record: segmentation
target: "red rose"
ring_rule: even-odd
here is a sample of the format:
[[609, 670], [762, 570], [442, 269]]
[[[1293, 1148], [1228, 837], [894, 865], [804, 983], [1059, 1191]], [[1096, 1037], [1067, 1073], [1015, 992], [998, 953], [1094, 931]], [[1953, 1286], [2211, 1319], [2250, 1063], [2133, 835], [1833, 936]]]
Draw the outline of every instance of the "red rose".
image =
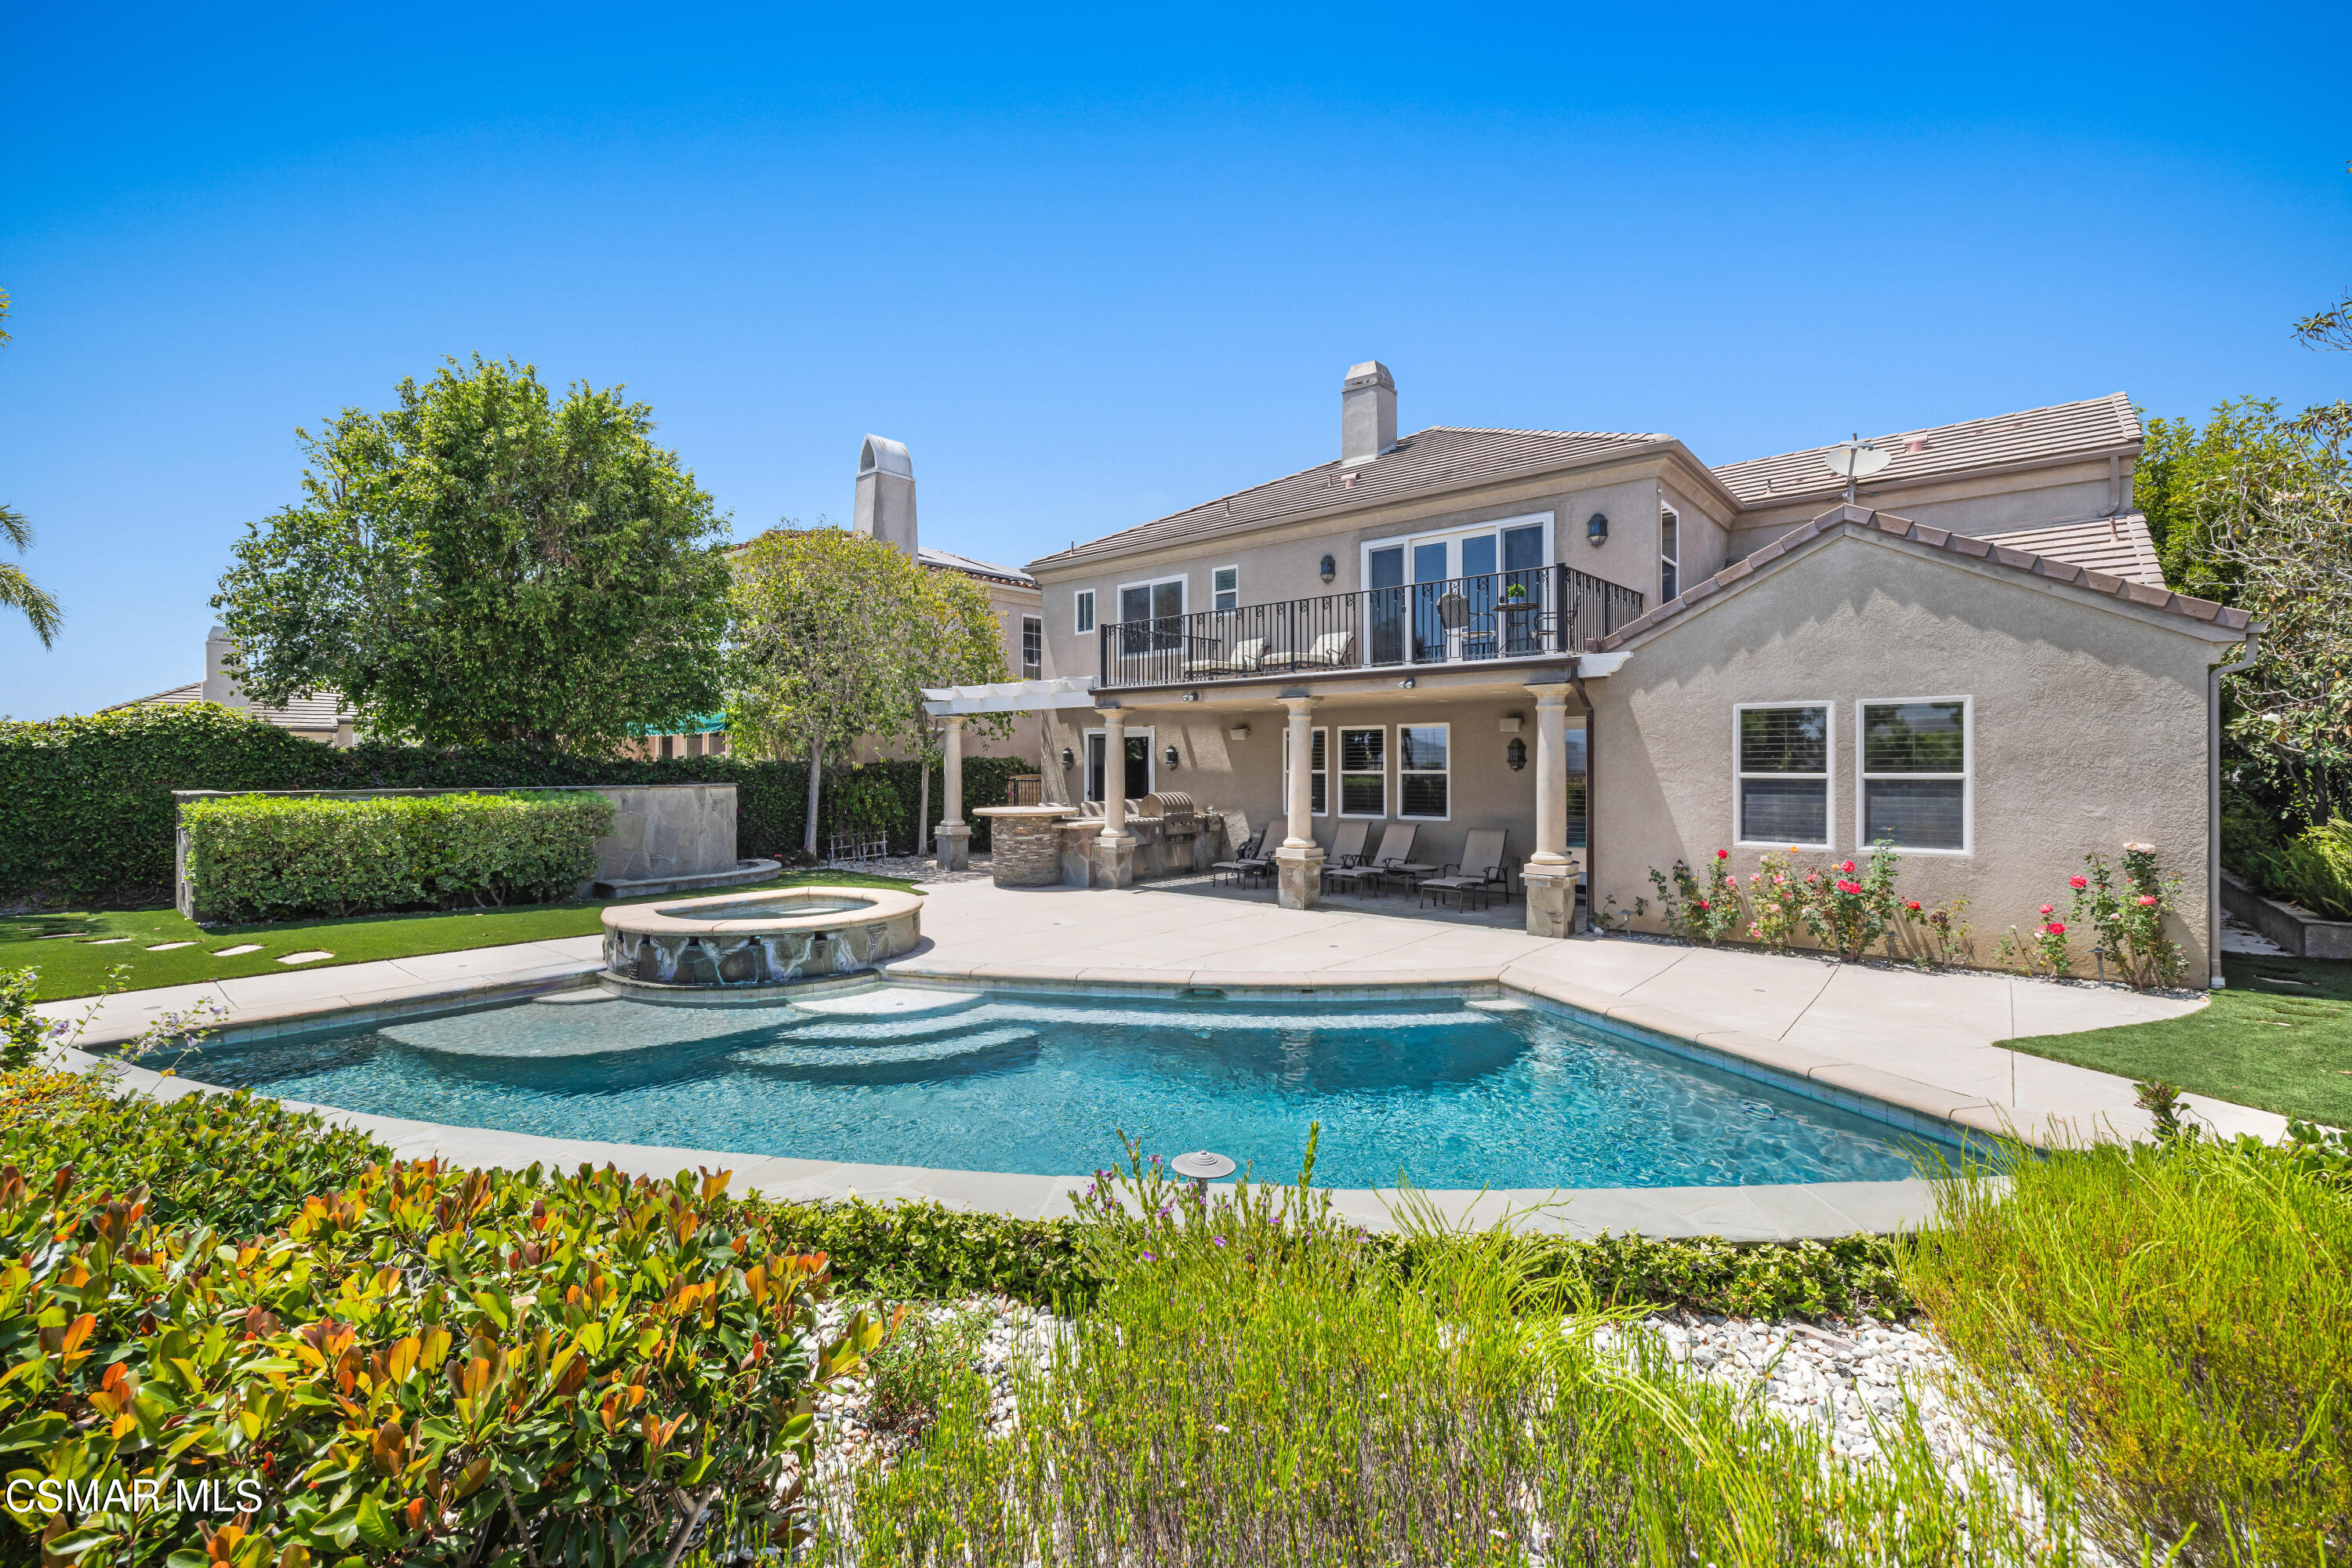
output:
[[1843, 873], [1852, 875], [1856, 869], [1855, 863], [1850, 860], [1840, 864], [1834, 868]]
[[1721, 860], [1728, 858], [1728, 853], [1727, 849], [1719, 849], [1717, 852], [1717, 859]]
[[1917, 912], [1921, 910], [1923, 906], [1919, 900], [1907, 900], [1905, 906], [1907, 911]]
[[2070, 887], [2075, 889], [2084, 889], [2088, 886], [2087, 879], [2080, 874], [2071, 877], [2069, 882]]
[[1859, 895], [1863, 890], [1859, 884], [1842, 879], [1836, 884], [1836, 890], [1842, 894]]
[[2047, 933], [2054, 936], [2064, 934], [2066, 928], [2063, 921], [2053, 921], [2046, 926]]
[[1702, 911], [1708, 910], [1710, 906], [1706, 900], [1702, 900], [1696, 901], [1696, 907]]

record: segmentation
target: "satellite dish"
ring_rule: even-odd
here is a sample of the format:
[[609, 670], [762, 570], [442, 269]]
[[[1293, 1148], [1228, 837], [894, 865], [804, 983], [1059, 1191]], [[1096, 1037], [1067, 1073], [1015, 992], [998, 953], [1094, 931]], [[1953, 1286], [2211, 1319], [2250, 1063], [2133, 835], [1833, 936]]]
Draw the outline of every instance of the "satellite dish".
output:
[[1874, 443], [1862, 441], [1857, 433], [1853, 439], [1831, 447], [1826, 453], [1826, 465], [1832, 475], [1846, 483], [1846, 500], [1853, 500], [1855, 480], [1878, 474], [1893, 461], [1893, 452], [1877, 448]]

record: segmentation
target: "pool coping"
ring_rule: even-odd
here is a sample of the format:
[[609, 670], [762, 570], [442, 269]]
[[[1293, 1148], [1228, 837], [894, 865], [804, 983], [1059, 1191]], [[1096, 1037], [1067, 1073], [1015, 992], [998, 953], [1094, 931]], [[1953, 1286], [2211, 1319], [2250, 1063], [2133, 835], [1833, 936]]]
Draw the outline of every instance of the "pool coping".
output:
[[[1114, 980], [1099, 970], [1083, 979], [1003, 964], [967, 976], [872, 970], [794, 985], [796, 998], [885, 984], [918, 989], [1179, 1000], [1214, 992], [1304, 999], [1514, 998], [1592, 1028], [1879, 1121], [1948, 1149], [1990, 1131], [2041, 1143], [1990, 1103], [1749, 1034], [1723, 1029], [1543, 975], [1511, 975], [1511, 966], [1414, 973], [1411, 979], [1322, 984], [1302, 975], [1221, 976], [1214, 985], [1171, 983], [1165, 973]], [[732, 1188], [790, 1200], [938, 1201], [950, 1207], [1045, 1219], [1072, 1215], [1071, 1197], [1089, 1174], [1041, 1175], [813, 1160], [726, 1151], [570, 1139], [416, 1121], [302, 1101], [283, 1101], [375, 1135], [403, 1159], [437, 1155], [468, 1165], [573, 1167], [583, 1162], [658, 1178], [699, 1167], [730, 1171]], [[1933, 1217], [1933, 1184], [1912, 1180], [1684, 1187], [1546, 1189], [1433, 1189], [1415, 1193], [1449, 1220], [1580, 1237], [1633, 1231], [1657, 1237], [1715, 1237], [1736, 1242], [1785, 1241], [1916, 1229]], [[473, 1009], [596, 985], [602, 962], [583, 962], [516, 977], [423, 983], [358, 1001], [338, 995], [233, 1015], [211, 1033], [225, 1045], [320, 1029]], [[1393, 1229], [1393, 1189], [1329, 1189], [1337, 1211], [1367, 1228]], [[201, 1080], [118, 1063], [129, 1088], [164, 1098], [220, 1089]], [[141, 1030], [129, 1019], [96, 1026], [64, 1057], [77, 1066], [100, 1061], [90, 1050], [129, 1043]]]

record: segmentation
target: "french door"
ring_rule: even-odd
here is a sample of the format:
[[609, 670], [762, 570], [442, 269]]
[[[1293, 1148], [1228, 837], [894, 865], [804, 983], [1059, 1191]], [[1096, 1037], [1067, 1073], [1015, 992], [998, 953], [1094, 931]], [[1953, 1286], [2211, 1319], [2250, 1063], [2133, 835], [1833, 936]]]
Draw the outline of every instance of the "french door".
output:
[[[1139, 800], [1153, 792], [1152, 732], [1151, 729], [1125, 731], [1122, 799]], [[1086, 800], [1104, 801], [1106, 731], [1095, 731], [1086, 733]]]
[[[1365, 551], [1365, 575], [1374, 664], [1449, 662], [1539, 651], [1549, 517], [1507, 521], [1377, 543]], [[1511, 610], [1514, 605], [1531, 605], [1528, 611]]]

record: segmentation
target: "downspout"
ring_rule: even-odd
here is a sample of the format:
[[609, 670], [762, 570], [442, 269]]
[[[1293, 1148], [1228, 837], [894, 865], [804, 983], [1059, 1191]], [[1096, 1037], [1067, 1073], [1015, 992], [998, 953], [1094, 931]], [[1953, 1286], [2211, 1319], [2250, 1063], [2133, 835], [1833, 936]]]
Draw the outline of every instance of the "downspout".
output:
[[2209, 953], [2210, 989], [2226, 989], [2221, 961], [2221, 937], [2223, 918], [2221, 902], [2221, 719], [2220, 683], [2221, 676], [2242, 672], [2252, 667], [2258, 657], [2258, 629], [2251, 625], [2243, 646], [2245, 655], [2234, 663], [2211, 668], [2209, 679], [2209, 913], [2211, 949]]
[[[1569, 682], [1585, 709], [1586, 805], [1586, 887], [1587, 931], [1598, 931], [1600, 911], [1595, 841], [1597, 837], [1597, 768], [1596, 714], [1581, 677], [1572, 668]], [[1572, 929], [1573, 896], [1570, 892], [1570, 910]]]

